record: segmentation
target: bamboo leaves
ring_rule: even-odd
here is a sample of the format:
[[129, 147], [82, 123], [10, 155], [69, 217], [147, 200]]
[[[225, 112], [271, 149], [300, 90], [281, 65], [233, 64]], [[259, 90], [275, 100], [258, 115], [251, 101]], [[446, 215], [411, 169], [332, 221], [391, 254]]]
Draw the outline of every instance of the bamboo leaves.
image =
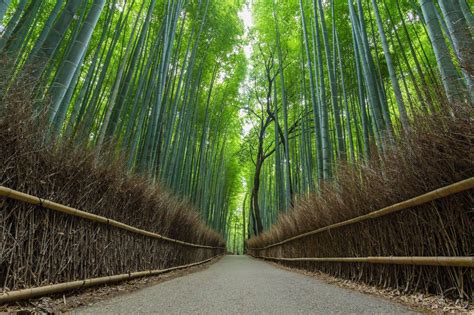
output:
[[[246, 149], [252, 156], [247, 165], [253, 175], [248, 177], [251, 209], [248, 229], [257, 233], [274, 223], [279, 212], [287, 209], [289, 204], [294, 204], [299, 195], [311, 190], [318, 190], [321, 184], [337, 181], [338, 164], [372, 159], [385, 154], [387, 147], [393, 144], [395, 138], [407, 136], [418, 115], [434, 112], [445, 106], [444, 95], [454, 104], [472, 102], [472, 68], [466, 61], [472, 59], [472, 15], [465, 1], [419, 0], [419, 6], [414, 1], [358, 0], [339, 1], [307, 0], [295, 0], [280, 2], [273, 0], [258, 0], [253, 4], [256, 23], [252, 35], [259, 48], [251, 58], [251, 78], [258, 78], [245, 106], [249, 119], [255, 120], [254, 131], [243, 140], [248, 142]], [[267, 79], [274, 75], [278, 85], [269, 87], [274, 91], [267, 98], [274, 109], [267, 125], [264, 95], [269, 89]], [[262, 48], [275, 52], [275, 58], [260, 59]], [[274, 159], [259, 159], [261, 148], [275, 154]], [[277, 66], [269, 77], [267, 68], [274, 61]], [[431, 65], [437, 64], [441, 74], [439, 78]], [[445, 93], [440, 89], [438, 83], [441, 78]]]
[[[163, 182], [177, 194], [190, 200], [201, 209], [203, 218], [224, 235], [237, 173], [227, 169], [235, 162], [230, 147], [236, 143], [235, 123], [227, 125], [223, 122], [236, 114], [236, 107], [229, 105], [236, 102], [239, 83], [243, 78], [245, 63], [241, 51], [233, 49], [243, 26], [236, 16], [241, 5], [204, 0], [197, 1], [179, 0], [104, 0], [38, 1], [20, 0], [16, 7], [8, 6], [9, 1], [1, 0], [0, 5], [1, 19], [5, 15], [8, 20], [0, 39], [1, 48], [18, 61], [16, 71], [28, 72], [36, 83], [36, 93], [38, 97], [38, 113], [46, 111], [50, 127], [45, 141], [65, 141], [95, 147], [97, 162], [103, 152], [109, 152], [123, 159], [131, 172], [139, 172], [153, 180]], [[214, 26], [226, 20], [225, 33], [212, 32]], [[221, 77], [231, 78], [223, 83]]]

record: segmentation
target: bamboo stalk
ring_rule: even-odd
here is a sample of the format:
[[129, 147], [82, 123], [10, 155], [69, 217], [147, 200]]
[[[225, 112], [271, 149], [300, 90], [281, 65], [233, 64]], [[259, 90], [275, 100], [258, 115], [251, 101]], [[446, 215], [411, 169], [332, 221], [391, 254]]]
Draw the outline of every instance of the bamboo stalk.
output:
[[459, 257], [449, 256], [451, 257], [438, 256], [426, 257], [418, 256], [408, 257], [410, 256], [396, 257], [392, 256], [380, 257], [375, 257], [371, 256], [367, 257], [335, 257], [323, 258], [311, 257], [289, 258], [258, 256], [250, 255], [253, 257], [267, 260], [286, 261], [296, 261], [331, 262], [363, 263], [380, 264], [388, 264], [411, 265], [436, 266], [465, 267], [474, 268], [474, 257]]
[[474, 188], [474, 177], [469, 178], [441, 188], [432, 191], [416, 197], [392, 205], [355, 218], [344, 221], [301, 234], [288, 238], [282, 241], [259, 248], [247, 248], [251, 250], [261, 250], [284, 244], [292, 241], [333, 229], [348, 225], [383, 216], [396, 212], [420, 205], [439, 199], [458, 193]]
[[2, 186], [0, 186], [0, 196], [7, 198], [13, 199], [34, 205], [39, 205], [45, 208], [91, 221], [112, 226], [134, 233], [143, 235], [148, 237], [155, 238], [182, 245], [192, 247], [214, 249], [222, 249], [225, 247], [219, 247], [197, 244], [187, 242], [170, 238], [156, 233], [140, 229], [115, 220], [83, 211], [44, 199], [24, 193]]
[[158, 270], [154, 270], [142, 271], [103, 277], [67, 282], [56, 284], [33, 288], [19, 290], [7, 292], [0, 296], [0, 304], [25, 299], [56, 293], [63, 292], [70, 290], [89, 287], [109, 283], [133, 279], [146, 276], [152, 276], [167, 273], [176, 270], [184, 269], [206, 263], [216, 258], [221, 255], [218, 255], [199, 262]]

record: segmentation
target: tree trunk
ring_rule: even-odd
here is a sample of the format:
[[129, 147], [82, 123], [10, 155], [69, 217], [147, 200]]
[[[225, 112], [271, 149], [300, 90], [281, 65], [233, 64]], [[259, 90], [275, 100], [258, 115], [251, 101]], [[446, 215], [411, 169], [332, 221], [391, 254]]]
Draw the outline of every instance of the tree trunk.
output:
[[50, 89], [52, 100], [49, 117], [50, 122], [58, 123], [60, 122], [54, 121], [60, 105], [65, 95], [77, 68], [80, 67], [80, 63], [87, 48], [91, 37], [101, 13], [105, 4], [105, 0], [95, 0], [92, 5], [85, 21], [76, 39], [72, 45], [70, 50], [57, 74], [55, 80], [52, 84]]
[[[323, 7], [322, 0], [318, 0], [319, 10], [319, 16], [321, 23], [321, 27], [323, 38], [323, 43], [325, 51], [328, 74], [330, 87], [331, 97], [331, 101], [334, 113], [334, 123], [336, 131], [337, 157], [342, 160], [346, 160], [346, 153], [344, 140], [341, 126], [340, 113], [337, 94], [337, 84], [333, 69], [333, 61], [331, 56], [328, 35], [327, 28], [325, 20]], [[333, 172], [332, 171], [332, 165], [329, 169], [329, 173]]]
[[381, 38], [384, 55], [386, 60], [390, 78], [396, 99], [400, 116], [400, 120], [405, 131], [409, 130], [409, 123], [407, 113], [398, 81], [395, 69], [393, 63], [392, 58], [387, 40], [383, 26], [382, 18], [381, 18], [376, 0], [372, 0], [372, 6], [373, 6], [378, 28], [380, 37]]
[[0, 0], [0, 25], [5, 15], [9, 5], [11, 1], [12, 0]]
[[[275, 22], [276, 42], [278, 57], [278, 68], [280, 79], [280, 85], [282, 100], [283, 119], [284, 131], [284, 153], [285, 157], [284, 162], [284, 170], [285, 203], [285, 210], [289, 209], [291, 202], [292, 196], [290, 165], [289, 151], [288, 130], [288, 115], [287, 111], [288, 107], [285, 86], [283, 63], [283, 59], [281, 46], [280, 41], [280, 33], [278, 23], [278, 18], [276, 12], [276, 7], [275, 0], [273, 0], [273, 14]], [[277, 111], [275, 108], [275, 112]], [[276, 109], [276, 103], [275, 106]]]
[[32, 73], [34, 78], [39, 79], [45, 68], [49, 59], [53, 56], [62, 40], [68, 31], [70, 25], [83, 2], [82, 0], [69, 0], [59, 18], [54, 24], [54, 25], [35, 54], [31, 54], [28, 59], [27, 63], [35, 66]]
[[[253, 228], [257, 231], [256, 235], [262, 234], [263, 230], [263, 225], [260, 212], [259, 202], [260, 180], [260, 176], [261, 170], [263, 163], [263, 161], [260, 157], [256, 160], [256, 167], [254, 176], [252, 192], [251, 196], [253, 212], [254, 212], [254, 217], [256, 226]], [[263, 147], [262, 149], [263, 143], [259, 147], [259, 156], [263, 154]]]
[[[38, 38], [35, 43], [34, 47], [30, 53], [32, 56], [36, 55], [46, 39], [48, 35], [49, 34], [54, 22], [59, 14], [60, 11], [64, 2], [64, 0], [57, 0], [55, 5], [46, 22]], [[1, 3], [2, 0], [0, 0]]]
[[451, 38], [453, 43], [454, 49], [461, 65], [461, 70], [463, 73], [471, 102], [474, 104], [474, 84], [473, 80], [474, 74], [474, 69], [472, 65], [474, 58], [474, 42], [469, 28], [458, 1], [448, 0], [439, 0], [438, 2], [442, 11]]
[[245, 208], [248, 194], [246, 192], [245, 194], [242, 206], [242, 213], [243, 221], [242, 230], [243, 254], [247, 253], [246, 252], [245, 250], [246, 232], [246, 215]]
[[328, 110], [326, 96], [326, 88], [325, 86], [323, 61], [321, 48], [319, 30], [319, 26], [317, 8], [317, 0], [313, 0], [314, 25], [315, 41], [313, 45], [317, 51], [317, 60], [319, 72], [320, 103], [320, 107], [319, 109], [321, 114], [320, 119], [321, 148], [322, 154], [322, 179], [329, 180], [331, 176], [331, 169], [332, 164], [330, 143], [329, 128]]
[[433, 0], [419, 0], [423, 16], [426, 24], [429, 37], [433, 47], [444, 88], [449, 101], [453, 104], [465, 103], [467, 99], [467, 95], [465, 87], [464, 87], [456, 69], [450, 56], [450, 53], [447, 45], [444, 39], [443, 34], [436, 13], [436, 9], [432, 1]]
[[467, 3], [468, 0], [453, 0], [457, 3], [458, 3], [465, 18], [471, 32], [474, 32], [474, 17]]
[[22, 16], [11, 35], [7, 40], [4, 50], [7, 56], [12, 57], [10, 58], [15, 59], [18, 57], [22, 47], [28, 39], [28, 35], [30, 31], [34, 26], [41, 4], [41, 1], [32, 1], [29, 5], [24, 12], [23, 16]]
[[317, 86], [316, 85], [313, 73], [313, 66], [312, 66], [308, 35], [306, 25], [306, 21], [303, 4], [302, 0], [300, 0], [300, 6], [302, 26], [303, 31], [304, 43], [307, 61], [309, 76], [310, 89], [311, 101], [313, 113], [313, 119], [316, 143], [316, 157], [318, 173], [318, 177], [321, 175], [319, 170], [322, 170], [322, 159], [320, 147], [321, 147], [320, 128], [320, 122], [318, 100], [317, 101], [316, 90]]
[[27, 3], [27, 0], [21, 0], [18, 4], [12, 17], [6, 26], [4, 31], [1, 37], [0, 38], [0, 51], [1, 53], [3, 49], [6, 45], [11, 36], [16, 28], [22, 14]]

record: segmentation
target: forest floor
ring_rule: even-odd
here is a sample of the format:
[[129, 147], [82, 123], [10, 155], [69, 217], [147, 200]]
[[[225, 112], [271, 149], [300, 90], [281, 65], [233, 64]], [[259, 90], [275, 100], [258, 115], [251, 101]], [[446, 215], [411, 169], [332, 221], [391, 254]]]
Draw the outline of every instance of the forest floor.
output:
[[115, 313], [195, 314], [302, 314], [355, 313], [360, 314], [415, 313], [415, 311], [406, 306], [381, 297], [362, 293], [354, 290], [330, 284], [322, 280], [286, 270], [246, 256], [227, 256], [201, 272], [191, 274], [128, 294], [105, 300], [89, 306], [77, 309], [73, 312], [94, 314]]

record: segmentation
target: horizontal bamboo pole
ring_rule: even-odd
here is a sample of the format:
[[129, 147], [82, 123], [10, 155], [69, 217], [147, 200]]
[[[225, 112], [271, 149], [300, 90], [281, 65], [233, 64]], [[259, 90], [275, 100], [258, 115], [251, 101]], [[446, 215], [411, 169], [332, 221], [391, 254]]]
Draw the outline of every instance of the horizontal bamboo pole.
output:
[[10, 302], [42, 296], [66, 291], [94, 286], [138, 278], [148, 276], [153, 276], [166, 273], [177, 270], [184, 269], [203, 264], [208, 262], [220, 256], [218, 255], [199, 262], [158, 270], [152, 270], [136, 272], [96, 278], [61, 283], [39, 287], [7, 292], [1, 295], [0, 296], [0, 304]]
[[250, 255], [250, 256], [267, 260], [305, 262], [335, 262], [358, 263], [387, 264], [412, 265], [437, 266], [466, 267], [474, 268], [474, 257], [456, 257], [452, 256], [448, 257], [441, 256], [427, 257], [418, 256], [408, 257], [396, 257], [392, 256], [380, 257], [342, 257], [320, 258], [307, 257], [297, 258], [287, 258], [271, 257]]
[[24, 193], [2, 186], [0, 186], [0, 196], [7, 198], [13, 199], [34, 205], [39, 205], [45, 208], [91, 221], [116, 227], [123, 230], [153, 238], [161, 239], [165, 241], [171, 242], [182, 245], [192, 247], [214, 249], [222, 249], [225, 247], [219, 247], [197, 244], [187, 242], [170, 238], [156, 233], [140, 229], [115, 220], [83, 211], [44, 199]]
[[369, 213], [358, 217], [337, 223], [311, 231], [297, 235], [276, 243], [259, 248], [247, 248], [251, 250], [261, 250], [284, 244], [292, 241], [323, 232], [329, 230], [379, 217], [420, 205], [458, 193], [474, 188], [474, 177], [449, 185], [410, 199]]

